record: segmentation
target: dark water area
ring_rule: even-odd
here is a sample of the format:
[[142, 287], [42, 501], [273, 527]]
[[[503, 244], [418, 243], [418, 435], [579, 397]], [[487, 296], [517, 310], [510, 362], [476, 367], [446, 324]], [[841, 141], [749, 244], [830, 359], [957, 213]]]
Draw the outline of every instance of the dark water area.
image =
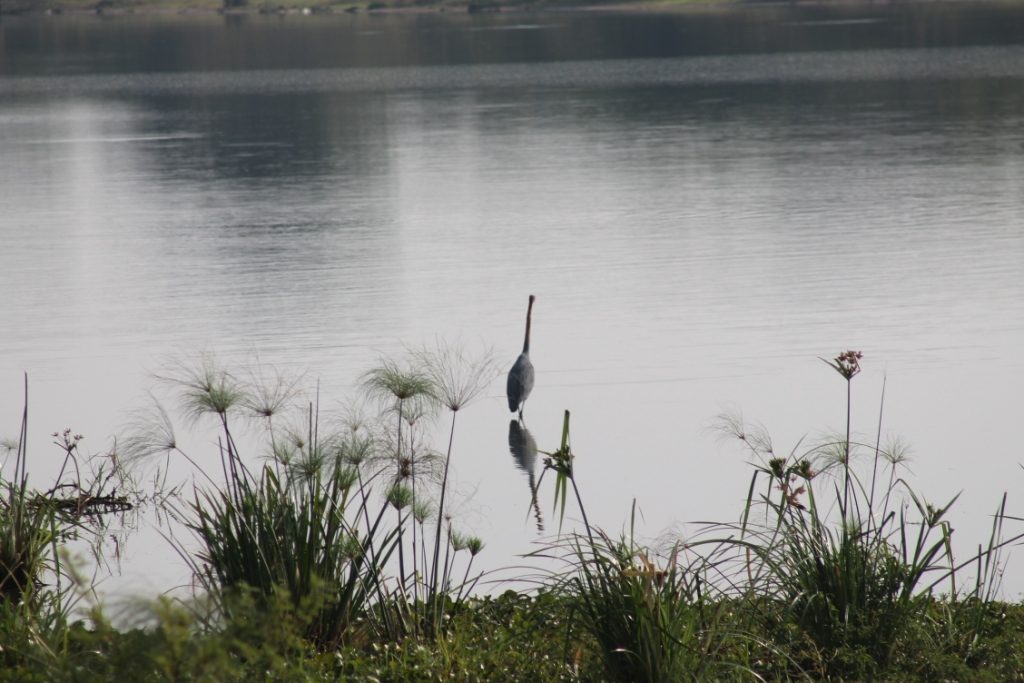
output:
[[[704, 519], [735, 520], [751, 476], [742, 454], [721, 444], [707, 428], [717, 414], [733, 408], [766, 425], [781, 452], [844, 423], [844, 388], [819, 359], [853, 347], [866, 353], [854, 401], [855, 430], [875, 438], [882, 386], [886, 393], [882, 432], [911, 444], [909, 476], [937, 502], [965, 490], [951, 518], [966, 548], [984, 540], [1000, 492], [1019, 489], [1024, 328], [1024, 6], [932, 3], [899, 5], [722, 7], [660, 14], [600, 12], [306, 16], [117, 16], [3, 17], [0, 30], [0, 437], [17, 434], [23, 373], [30, 373], [36, 469], [60, 467], [46, 436], [69, 425], [99, 451], [145, 397], [160, 358], [212, 349], [228, 364], [260, 360], [319, 381], [326, 406], [343, 403], [378, 356], [441, 337], [480, 341], [511, 364], [520, 350], [525, 296], [537, 294], [532, 355], [538, 374], [524, 433], [510, 427], [501, 378], [461, 417], [454, 463], [460, 520], [489, 544], [482, 563], [508, 567], [537, 540], [535, 519], [550, 510], [550, 491], [532, 505], [538, 451], [558, 447], [563, 410], [571, 409], [579, 475], [593, 521], [615, 532], [637, 499], [651, 537]], [[148, 593], [181, 582], [184, 569], [152, 530], [125, 549], [125, 585]]]
[[890, 5], [744, 5], [661, 13], [600, 11], [582, 12], [514, 12], [481, 16], [462, 13], [296, 17], [232, 16], [153, 16], [6, 18], [0, 25], [0, 74], [11, 76], [256, 70], [500, 64], [758, 54], [1021, 45], [1024, 23], [1020, 6], [995, 4], [913, 3]]

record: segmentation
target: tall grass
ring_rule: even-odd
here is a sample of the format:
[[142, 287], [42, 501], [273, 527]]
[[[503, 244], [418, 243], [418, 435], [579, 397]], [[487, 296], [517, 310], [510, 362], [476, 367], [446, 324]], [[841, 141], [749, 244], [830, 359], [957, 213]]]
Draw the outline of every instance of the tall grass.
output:
[[[79, 452], [79, 445], [83, 437], [69, 429], [52, 433], [53, 442], [61, 451], [64, 459], [51, 487], [45, 490], [29, 485], [28, 460], [28, 380], [25, 376], [24, 401], [19, 437], [8, 444], [10, 453], [14, 453], [13, 473], [8, 479], [0, 468], [0, 599], [7, 605], [31, 604], [35, 598], [60, 600], [75, 578], [70, 567], [63, 567], [59, 548], [73, 541], [87, 542], [99, 564], [104, 564], [103, 544], [112, 537], [116, 546], [122, 534], [110, 526], [111, 519], [133, 510], [142, 499], [143, 493], [121, 465], [115, 449], [98, 455], [82, 456]], [[39, 590], [44, 583], [48, 584], [45, 591]]]
[[[454, 431], [454, 415], [476, 397], [490, 379], [490, 360], [472, 361], [462, 352], [439, 344], [438, 348], [411, 353], [405, 360], [385, 359], [363, 376], [362, 389], [382, 409], [368, 427], [362, 418], [349, 416], [336, 429], [326, 425], [317, 400], [308, 402], [297, 420], [298, 384], [275, 375], [270, 389], [221, 369], [205, 357], [197, 366], [175, 365], [176, 372], [165, 376], [177, 393], [184, 414], [197, 424], [208, 416], [216, 427], [222, 484], [214, 484], [218, 476], [202, 470], [202, 480], [184, 514], [202, 547], [194, 557], [179, 545], [205, 589], [230, 613], [232, 596], [242, 591], [268, 601], [281, 592], [310, 616], [307, 637], [321, 649], [364, 637], [398, 640], [408, 635], [437, 635], [452, 604], [464, 600], [476, 579], [469, 571], [484, 542], [455, 535], [458, 548], [453, 548], [446, 497]], [[153, 438], [130, 441], [137, 459], [159, 452], [182, 454], [193, 466], [201, 461], [182, 450], [163, 408], [149, 412], [158, 426], [141, 432]], [[235, 431], [239, 420], [259, 424], [269, 462], [253, 470]], [[453, 413], [446, 455], [438, 455], [425, 442], [425, 427], [437, 407], [443, 405]], [[467, 555], [462, 573], [454, 572], [456, 557]]]
[[14, 472], [11, 480], [0, 479], [3, 489], [0, 493], [0, 601], [3, 608], [32, 607], [37, 598], [41, 575], [47, 570], [57, 571], [56, 543], [58, 535], [55, 508], [37, 497], [28, 485], [27, 460], [28, 409], [26, 377], [25, 402], [15, 455]]
[[[13, 478], [0, 486], [0, 663], [44, 680], [115, 680], [129, 671], [146, 680], [284, 679], [424, 680], [429, 679], [669, 681], [737, 679], [848, 679], [985, 680], [995, 661], [1004, 680], [1024, 676], [1018, 654], [1024, 613], [997, 602], [1002, 550], [1023, 537], [1004, 535], [1009, 516], [1005, 494], [995, 512], [989, 537], [967, 560], [955, 559], [949, 512], [958, 496], [934, 506], [901, 475], [905, 452], [897, 442], [883, 446], [881, 416], [871, 438], [855, 438], [851, 407], [862, 354], [848, 351], [827, 362], [845, 381], [845, 426], [839, 435], [777, 455], [767, 431], [729, 416], [718, 426], [746, 447], [754, 467], [739, 523], [711, 525], [707, 535], [651, 545], [638, 537], [636, 503], [624, 531], [614, 535], [590, 523], [566, 410], [558, 448], [545, 453], [544, 470], [530, 492], [532, 509], [543, 481], [551, 482], [559, 533], [530, 555], [562, 562], [533, 599], [520, 595], [494, 602], [473, 594], [483, 576], [476, 563], [485, 541], [465, 532], [451, 513], [456, 418], [489, 381], [487, 364], [441, 347], [386, 361], [364, 377], [380, 413], [367, 417], [358, 409], [336, 420], [321, 412], [319, 391], [304, 394], [297, 381], [277, 375], [233, 375], [207, 359], [170, 377], [184, 413], [196, 426], [212, 425], [214, 459], [193, 458], [176, 436], [169, 411], [155, 403], [143, 428], [96, 467], [78, 455], [79, 438], [68, 431], [53, 434], [64, 460], [56, 485], [38, 492], [27, 484], [27, 406], [19, 440], [12, 442]], [[155, 630], [118, 636], [97, 610], [89, 628], [68, 629], [69, 600], [75, 580], [60, 548], [96, 514], [130, 503], [113, 494], [120, 460], [142, 461], [158, 454], [181, 457], [198, 469], [192, 496], [176, 510], [194, 534], [199, 550], [178, 543], [205, 594], [192, 615], [163, 604]], [[515, 421], [509, 431], [509, 450], [531, 469], [537, 450], [524, 424]], [[447, 409], [441, 449], [429, 446], [429, 419]], [[563, 531], [569, 511], [581, 521], [575, 530]]]
[[192, 508], [196, 519], [192, 527], [204, 544], [196, 569], [208, 591], [231, 599], [236, 589], [254, 589], [257, 596], [270, 597], [282, 589], [296, 609], [313, 610], [306, 626], [306, 639], [320, 647], [336, 646], [344, 641], [352, 624], [365, 613], [373, 597], [383, 592], [383, 566], [397, 543], [394, 529], [381, 529], [384, 506], [376, 513], [369, 531], [363, 534], [349, 518], [358, 520], [358, 513], [348, 513], [355, 477], [350, 470], [340, 468], [326, 475], [316, 474], [299, 484], [280, 480], [271, 467], [266, 465], [252, 483], [243, 478], [227, 491], [198, 493]]
[[[224, 485], [215, 487], [213, 475], [200, 470], [206, 485], [197, 488], [189, 505], [181, 513], [202, 546], [194, 556], [178, 545], [201, 585], [229, 618], [241, 600], [255, 599], [260, 605], [287, 600], [300, 618], [306, 639], [319, 648], [335, 647], [351, 637], [353, 624], [364, 619], [372, 602], [386, 595], [384, 567], [397, 546], [398, 530], [383, 523], [387, 501], [372, 502], [370, 485], [360, 471], [366, 455], [353, 434], [321, 433], [317, 402], [298, 410], [294, 383], [276, 378], [271, 388], [246, 383], [204, 358], [200, 365], [168, 379], [178, 391], [184, 413], [195, 421], [212, 415], [218, 428], [219, 462]], [[270, 460], [254, 471], [246, 460], [234, 432], [235, 419], [247, 416], [260, 422]], [[154, 433], [163, 437], [149, 444], [133, 442], [140, 458], [160, 449], [182, 453], [193, 465], [198, 461], [183, 452], [170, 426]]]
[[[795, 626], [813, 645], [817, 660], [803, 663], [822, 675], [875, 676], [893, 659], [899, 646], [898, 636], [911, 623], [921, 620], [935, 591], [943, 587], [956, 599], [958, 572], [969, 564], [983, 563], [991, 581], [999, 549], [1014, 540], [999, 537], [1005, 508], [998, 510], [991, 540], [969, 563], [958, 565], [953, 555], [952, 528], [946, 515], [959, 496], [933, 506], [900, 475], [898, 468], [906, 457], [900, 447], [882, 448], [880, 422], [874, 444], [855, 441], [851, 436], [852, 382], [860, 371], [861, 353], [848, 351], [827, 362], [845, 380], [845, 431], [839, 437], [793, 452], [787, 457], [777, 456], [765, 431], [747, 427], [740, 418], [725, 417], [719, 427], [742, 443], [754, 457], [754, 471], [735, 542], [744, 554], [748, 595], [775, 597], [769, 603], [770, 623]], [[992, 595], [983, 573], [970, 598], [988, 600]], [[870, 454], [867, 465], [857, 456], [865, 451]]]
[[[1004, 539], [1005, 497], [996, 512], [990, 539], [970, 560], [958, 563], [953, 555], [952, 528], [946, 517], [958, 495], [939, 505], [930, 504], [898, 471], [906, 455], [899, 443], [882, 447], [881, 410], [874, 444], [852, 438], [852, 381], [860, 372], [861, 353], [848, 351], [827, 362], [845, 380], [845, 428], [841, 435], [778, 457], [765, 430], [748, 427], [738, 418], [724, 418], [719, 426], [742, 443], [756, 457], [747, 497], [739, 525], [711, 525], [731, 533], [703, 538], [686, 546], [690, 560], [680, 563], [680, 544], [654, 562], [655, 554], [636, 542], [633, 525], [617, 540], [589, 523], [577, 482], [566, 412], [560, 448], [547, 454], [544, 470], [554, 472], [554, 499], [560, 530], [570, 497], [575, 497], [586, 533], [561, 537], [539, 554], [562, 548], [571, 568], [559, 586], [573, 596], [581, 626], [590, 634], [610, 676], [617, 680], [680, 680], [720, 675], [725, 661], [745, 673], [753, 673], [755, 653], [768, 653], [785, 676], [875, 677], [899, 655], [900, 639], [915, 625], [935, 619], [938, 591], [950, 596], [947, 640], [962, 643], [978, 637], [999, 577], [999, 551], [1022, 536]], [[974, 587], [958, 592], [958, 576], [969, 569], [977, 570]], [[723, 610], [732, 611], [728, 627], [714, 616]]]
[[708, 680], [739, 672], [724, 662], [725, 631], [720, 618], [726, 605], [708, 594], [702, 558], [682, 563], [682, 545], [676, 545], [660, 560], [636, 540], [632, 523], [629, 531], [616, 540], [600, 530], [593, 531], [593, 539], [575, 536], [570, 540], [572, 572], [560, 588], [572, 597], [579, 624], [597, 642], [597, 652], [610, 678], [617, 681], [642, 681], [652, 683], [667, 681]]
[[42, 491], [29, 483], [28, 460], [29, 410], [27, 374], [24, 381], [24, 402], [18, 439], [5, 443], [13, 457], [13, 471], [8, 479], [0, 468], [0, 665], [0, 670], [29, 661], [40, 680], [46, 680], [67, 653], [67, 634], [71, 613], [82, 597], [92, 589], [92, 583], [80, 574], [67, 547], [75, 541], [87, 542], [98, 557], [106, 539], [118, 534], [108, 527], [108, 518], [133, 509], [138, 492], [119, 466], [114, 452], [81, 458], [77, 450], [82, 437], [69, 429], [51, 434], [65, 457], [51, 488]]
[[[393, 451], [399, 481], [408, 481], [409, 499], [396, 508], [400, 538], [399, 547], [399, 593], [410, 609], [409, 621], [415, 633], [423, 632], [433, 638], [439, 635], [454, 604], [458, 604], [468, 592], [469, 568], [483, 544], [474, 542], [462, 584], [453, 583], [453, 561], [458, 552], [471, 547], [452, 547], [453, 534], [448, 521], [449, 482], [457, 416], [467, 406], [474, 401], [497, 374], [496, 365], [489, 351], [470, 355], [462, 346], [437, 342], [433, 347], [425, 347], [410, 352], [405, 363], [388, 358], [364, 375], [364, 387], [398, 417]], [[410, 402], [419, 415], [430, 416], [436, 408], [447, 410], [450, 415], [446, 448], [443, 455], [417, 455], [414, 429], [418, 420], [407, 420], [407, 435], [402, 439], [402, 417], [407, 415]], [[419, 476], [432, 461], [440, 463], [440, 479], [435, 490], [423, 491]], [[410, 519], [410, 556], [411, 572], [406, 568], [404, 525]], [[433, 539], [429, 537], [426, 525], [428, 515], [433, 517]], [[406, 507], [410, 508], [412, 515], [400, 516]], [[421, 514], [429, 510], [433, 515]]]
[[714, 566], [713, 552], [707, 557], [686, 554], [684, 544], [677, 542], [666, 552], [658, 553], [638, 541], [635, 528], [636, 508], [635, 502], [628, 529], [617, 539], [590, 524], [576, 478], [575, 457], [570, 444], [570, 413], [565, 411], [560, 447], [546, 454], [541, 482], [548, 471], [554, 472], [554, 506], [562, 529], [570, 489], [583, 521], [584, 532], [559, 536], [531, 556], [556, 557], [569, 565], [556, 581], [554, 590], [569, 597], [576, 626], [587, 634], [610, 680], [646, 682], [704, 680], [750, 673], [744, 665], [728, 664], [724, 652], [730, 637], [720, 618], [728, 608], [707, 576]]

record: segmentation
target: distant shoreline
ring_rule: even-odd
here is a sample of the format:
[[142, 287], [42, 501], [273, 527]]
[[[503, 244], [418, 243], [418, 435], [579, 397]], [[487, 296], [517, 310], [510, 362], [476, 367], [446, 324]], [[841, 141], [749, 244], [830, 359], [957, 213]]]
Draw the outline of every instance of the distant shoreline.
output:
[[129, 0], [0, 0], [0, 15], [9, 16], [109, 15], [113, 16], [150, 15], [330, 15], [368, 13], [391, 13], [410, 14], [458, 12], [494, 13], [520, 11], [611, 10], [625, 9], [630, 10], [673, 11], [678, 9], [738, 4], [735, 0], [684, 0], [680, 2], [653, 2], [641, 0], [592, 5], [584, 0], [576, 4], [571, 0], [556, 3], [491, 0], [439, 0], [427, 2], [382, 0], [327, 1], [319, 0], [235, 0], [227, 3], [222, 0], [167, 0], [163, 1]]
[[595, 4], [586, 0], [558, 2], [505, 2], [501, 0], [439, 1], [422, 4], [374, 0], [330, 1], [316, 0], [182, 0], [0, 0], [0, 15], [8, 16], [107, 15], [120, 16], [143, 15], [301, 15], [380, 14], [541, 12], [579, 11], [584, 12], [618, 11], [663, 13], [706, 10], [715, 8], [762, 7], [783, 5], [848, 7], [855, 6], [890, 6], [898, 4], [978, 4], [997, 5], [1019, 4], [1019, 0], [915, 0], [908, 2], [889, 0], [672, 0], [665, 2], [643, 0]]

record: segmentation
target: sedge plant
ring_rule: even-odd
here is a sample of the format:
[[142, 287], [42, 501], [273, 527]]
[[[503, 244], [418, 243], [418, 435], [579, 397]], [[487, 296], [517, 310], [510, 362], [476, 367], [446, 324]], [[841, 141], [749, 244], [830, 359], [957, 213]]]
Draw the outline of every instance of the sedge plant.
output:
[[[397, 546], [397, 529], [383, 521], [389, 503], [371, 498], [373, 480], [364, 478], [359, 468], [365, 452], [350, 435], [321, 434], [317, 404], [309, 403], [296, 421], [289, 423], [288, 406], [279, 392], [260, 392], [205, 359], [199, 367], [169, 380], [177, 390], [185, 413], [197, 420], [209, 414], [216, 421], [223, 486], [213, 486], [214, 478], [201, 469], [206, 486], [197, 486], [191, 502], [180, 513], [201, 544], [195, 555], [177, 544], [200, 584], [228, 618], [237, 610], [237, 601], [254, 599], [265, 604], [286, 599], [303, 618], [305, 637], [318, 648], [332, 647], [353, 637], [355, 627], [386, 630], [386, 626], [365, 619], [373, 602], [386, 596], [384, 568]], [[254, 470], [244, 459], [233, 429], [236, 416], [248, 416], [265, 422], [271, 461]], [[184, 453], [168, 426], [162, 440], [152, 443]], [[136, 450], [142, 454], [154, 450], [139, 442]], [[285, 422], [275, 428], [270, 421]]]
[[[454, 415], [472, 401], [490, 379], [490, 360], [470, 362], [466, 371], [467, 355], [439, 344], [436, 350], [415, 353], [402, 363], [388, 358], [363, 376], [362, 386], [383, 408], [378, 421], [350, 415], [340, 429], [321, 428], [319, 396], [300, 408], [298, 384], [277, 375], [270, 376], [276, 387], [261, 388], [252, 383], [265, 374], [236, 375], [221, 369], [207, 356], [194, 368], [180, 362], [164, 377], [179, 396], [183, 412], [195, 423], [212, 417], [218, 446], [220, 478], [200, 467], [202, 481], [191, 501], [180, 513], [201, 544], [195, 555], [178, 545], [202, 585], [230, 618], [237, 595], [269, 601], [283, 595], [308, 617], [306, 636], [320, 649], [367, 636], [393, 641], [417, 634], [437, 635], [450, 606], [465, 600], [475, 582], [470, 566], [484, 544], [476, 539], [463, 552], [451, 554], [449, 543], [425, 527], [432, 520], [448, 522], [448, 478], [454, 432], [453, 421], [446, 455], [440, 457], [424, 442], [424, 427], [437, 405], [445, 405]], [[151, 410], [157, 425], [126, 441], [135, 462], [157, 453], [182, 454], [194, 466], [203, 460], [189, 456], [175, 435], [166, 410]], [[262, 424], [257, 435], [269, 440], [267, 464], [254, 469], [243, 453], [249, 435], [238, 438], [239, 417], [243, 425]], [[465, 557], [465, 572], [454, 572], [455, 556]]]
[[576, 479], [575, 458], [570, 445], [569, 411], [564, 413], [560, 448], [546, 454], [541, 481], [549, 469], [554, 473], [554, 507], [562, 529], [570, 487], [582, 519], [585, 533], [561, 536], [531, 556], [556, 557], [569, 565], [556, 581], [555, 591], [569, 598], [574, 622], [587, 636], [606, 676], [612, 681], [694, 681], [750, 671], [741, 666], [727, 665], [723, 650], [726, 632], [721, 622], [725, 604], [713, 598], [718, 594], [706, 578], [711, 563], [699, 555], [687, 560], [684, 545], [677, 541], [667, 552], [658, 554], [638, 541], [636, 533], [636, 506], [634, 502], [628, 530], [617, 539], [590, 524]]
[[[852, 383], [860, 371], [861, 352], [847, 351], [827, 362], [845, 382], [845, 431], [837, 437], [801, 450], [799, 445], [788, 457], [777, 456], [764, 429], [746, 427], [741, 418], [725, 417], [720, 425], [726, 433], [742, 442], [754, 458], [754, 471], [734, 543], [745, 559], [743, 570], [750, 595], [773, 596], [764, 614], [769, 630], [782, 634], [792, 625], [812, 645], [800, 666], [821, 676], [874, 677], [896, 656], [900, 635], [908, 624], [921, 618], [933, 592], [943, 586], [955, 597], [958, 566], [952, 553], [952, 528], [946, 516], [958, 495], [941, 505], [932, 505], [897, 472], [906, 455], [900, 447], [882, 448], [880, 422], [875, 443], [856, 442], [851, 433]], [[994, 534], [987, 549], [978, 549], [977, 562], [995, 560], [995, 552], [1006, 543]], [[871, 452], [870, 468], [857, 468], [859, 452]]]
[[29, 663], [40, 679], [51, 677], [67, 651], [67, 629], [71, 614], [80, 600], [94, 589], [94, 575], [91, 580], [78, 570], [72, 548], [76, 541], [87, 541], [99, 560], [101, 549], [107, 538], [121, 536], [107, 527], [107, 518], [133, 509], [138, 492], [120, 469], [114, 452], [85, 457], [79, 455], [78, 446], [83, 437], [69, 429], [51, 434], [64, 457], [53, 485], [44, 491], [29, 484], [28, 460], [29, 410], [27, 374], [24, 381], [24, 402], [18, 439], [4, 442], [3, 447], [13, 458], [13, 472], [7, 475], [0, 466], [0, 672], [8, 667], [18, 670]]

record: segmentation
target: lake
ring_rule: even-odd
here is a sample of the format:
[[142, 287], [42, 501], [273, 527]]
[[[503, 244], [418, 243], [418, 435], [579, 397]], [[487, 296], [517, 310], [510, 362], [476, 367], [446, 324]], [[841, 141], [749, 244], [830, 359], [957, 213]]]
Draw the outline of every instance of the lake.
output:
[[[230, 368], [258, 360], [318, 382], [323, 411], [336, 414], [380, 356], [444, 338], [493, 348], [506, 371], [521, 349], [527, 294], [536, 294], [531, 354], [538, 375], [525, 420], [540, 449], [557, 448], [564, 409], [570, 410], [577, 475], [591, 520], [616, 533], [637, 501], [648, 538], [704, 520], [736, 521], [751, 477], [743, 452], [708, 430], [718, 414], [734, 409], [771, 431], [779, 454], [846, 423], [844, 381], [821, 362], [849, 348], [865, 352], [853, 395], [854, 430], [873, 441], [885, 382], [883, 434], [899, 435], [912, 451], [907, 477], [937, 504], [964, 490], [951, 516], [964, 552], [985, 539], [999, 496], [1008, 489], [1011, 513], [1023, 513], [1020, 435], [1024, 367], [1024, 6], [937, 4], [828, 7], [763, 5], [670, 12], [430, 13], [322, 16], [115, 16], [3, 17], [0, 32], [0, 435], [17, 435], [23, 372], [30, 381], [30, 469], [43, 481], [61, 466], [48, 434], [66, 427], [85, 434], [84, 449], [102, 451], [131, 418], [168, 355], [213, 352]], [[453, 452], [459, 525], [485, 539], [482, 568], [508, 567], [537, 542], [526, 479], [508, 451], [509, 415], [501, 376], [460, 418]], [[187, 578], [181, 560], [145, 524], [123, 549], [123, 573], [104, 586], [150, 596]], [[1024, 592], [1020, 571], [1010, 571], [1006, 595]], [[195, 450], [216, 457], [211, 438], [197, 437]], [[539, 502], [552, 530], [550, 487]]]

